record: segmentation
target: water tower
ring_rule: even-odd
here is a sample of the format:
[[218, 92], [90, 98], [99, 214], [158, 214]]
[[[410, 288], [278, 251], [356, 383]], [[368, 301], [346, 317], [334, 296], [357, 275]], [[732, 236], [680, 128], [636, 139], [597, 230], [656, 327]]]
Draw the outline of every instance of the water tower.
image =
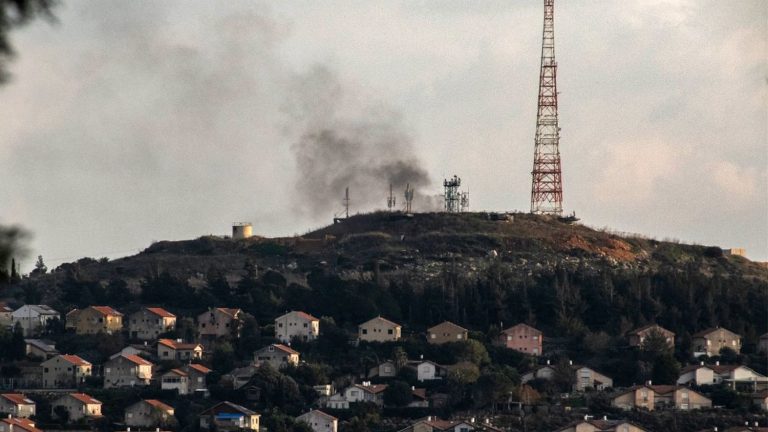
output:
[[235, 222], [232, 226], [232, 239], [236, 240], [240, 240], [249, 238], [253, 236], [252, 224], [248, 222]]

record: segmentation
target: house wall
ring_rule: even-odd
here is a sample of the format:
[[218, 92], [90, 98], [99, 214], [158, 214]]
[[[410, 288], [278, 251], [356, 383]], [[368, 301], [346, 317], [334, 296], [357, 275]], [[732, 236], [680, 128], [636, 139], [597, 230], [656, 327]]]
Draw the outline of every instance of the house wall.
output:
[[305, 341], [315, 340], [319, 335], [319, 321], [313, 321], [301, 316], [295, 312], [292, 312], [275, 319], [275, 331], [277, 339], [284, 343], [289, 343], [294, 338]]
[[129, 316], [128, 321], [129, 337], [133, 339], [148, 340], [155, 340], [161, 334], [175, 329], [176, 321], [176, 317], [162, 317], [145, 309], [143, 309]]
[[172, 414], [158, 409], [143, 401], [137, 403], [126, 408], [124, 418], [125, 424], [129, 426], [146, 427], [153, 427], [165, 424], [174, 415]]
[[438, 326], [427, 333], [427, 342], [431, 344], [440, 344], [467, 340], [469, 332], [460, 330], [452, 326]]
[[104, 364], [104, 388], [112, 388], [130, 386], [144, 386], [149, 385], [152, 375], [152, 365], [138, 365], [123, 357], [117, 357]]
[[179, 395], [185, 395], [190, 393], [189, 384], [189, 377], [181, 376], [174, 374], [166, 374], [161, 377], [161, 390], [177, 390]]
[[576, 380], [573, 388], [577, 391], [585, 391], [587, 388], [601, 390], [605, 388], [612, 387], [613, 385], [612, 379], [596, 372], [588, 368], [584, 367], [578, 369], [574, 372]]
[[431, 363], [425, 362], [417, 365], [417, 377], [418, 381], [433, 380], [437, 378], [437, 369], [435, 365]]
[[18, 323], [22, 329], [24, 336], [31, 336], [39, 334], [41, 330], [45, 328], [47, 322], [55, 318], [59, 318], [59, 314], [55, 313], [47, 314], [41, 314], [25, 305], [12, 313], [12, 326], [14, 326]]
[[240, 324], [233, 317], [217, 309], [214, 309], [198, 315], [198, 333], [201, 337], [206, 336], [211, 336], [220, 337], [229, 336], [238, 331], [236, 327]]
[[92, 334], [105, 333], [110, 334], [122, 331], [122, 316], [116, 315], [105, 315], [95, 309], [89, 307], [69, 314], [67, 317], [67, 328], [74, 328], [77, 334]]
[[188, 387], [189, 385], [189, 394], [193, 393], [197, 390], [202, 389], [207, 389], [206, 380], [206, 375], [190, 369], [186, 372], [188, 372], [189, 376]]
[[55, 408], [58, 406], [64, 406], [68, 413], [71, 422], [75, 422], [83, 418], [88, 417], [101, 416], [101, 404], [85, 404], [75, 398], [68, 396], [64, 397], [59, 399], [52, 404], [52, 410], [55, 417]]
[[720, 350], [725, 347], [732, 348], [735, 352], [739, 353], [741, 348], [741, 341], [740, 337], [727, 330], [720, 328], [703, 337], [697, 337], [693, 339], [694, 352], [706, 352], [708, 356], [719, 355]]
[[358, 333], [359, 340], [373, 342], [387, 342], [400, 340], [401, 334], [401, 327], [393, 325], [383, 320], [371, 320], [359, 326]]
[[518, 326], [507, 330], [501, 334], [503, 345], [507, 347], [529, 355], [540, 355], [542, 352], [542, 335], [539, 331], [527, 326]]
[[298, 416], [297, 420], [305, 422], [312, 428], [313, 432], [337, 432], [338, 425], [338, 421], [327, 416], [325, 416], [314, 411]]
[[85, 381], [85, 377], [91, 376], [92, 372], [90, 365], [81, 366], [75, 365], [65, 360], [60, 356], [56, 356], [42, 363], [43, 371], [43, 387], [48, 388], [73, 388]]
[[612, 405], [623, 409], [642, 408], [650, 411], [654, 410], [655, 396], [654, 392], [650, 389], [643, 387], [616, 397], [612, 400]]
[[629, 344], [632, 346], [640, 346], [644, 343], [645, 339], [649, 336], [654, 332], [658, 332], [662, 334], [666, 339], [667, 344], [670, 348], [674, 348], [675, 344], [674, 337], [674, 333], [668, 330], [658, 326], [654, 326], [636, 333], [630, 335], [629, 340]]
[[298, 365], [299, 361], [299, 355], [286, 353], [277, 349], [269, 351], [268, 347], [256, 352], [254, 360], [258, 364], [263, 362], [270, 364], [273, 368], [278, 369], [284, 368], [290, 365]]
[[36, 415], [36, 408], [35, 404], [23, 404], [17, 405], [10, 401], [4, 398], [0, 397], [0, 412], [13, 415], [15, 417], [27, 418]]

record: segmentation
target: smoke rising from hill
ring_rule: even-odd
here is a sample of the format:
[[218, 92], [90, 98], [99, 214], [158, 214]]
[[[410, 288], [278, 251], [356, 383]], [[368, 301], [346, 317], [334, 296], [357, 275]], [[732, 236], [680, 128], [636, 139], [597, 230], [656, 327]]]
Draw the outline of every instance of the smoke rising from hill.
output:
[[297, 78], [289, 111], [302, 128], [298, 140], [293, 146], [297, 167], [296, 187], [300, 198], [299, 206], [316, 214], [339, 213], [345, 187], [350, 187], [351, 207], [353, 212], [383, 207], [391, 183], [399, 202], [404, 202], [402, 195], [407, 183], [416, 190], [414, 206], [422, 210], [431, 210], [431, 204], [425, 208], [425, 204], [432, 201], [422, 200], [422, 190], [430, 184], [429, 176], [416, 155], [412, 139], [403, 123], [399, 114], [387, 107], [369, 106], [350, 96], [336, 75], [325, 66], [317, 66], [308, 73]]

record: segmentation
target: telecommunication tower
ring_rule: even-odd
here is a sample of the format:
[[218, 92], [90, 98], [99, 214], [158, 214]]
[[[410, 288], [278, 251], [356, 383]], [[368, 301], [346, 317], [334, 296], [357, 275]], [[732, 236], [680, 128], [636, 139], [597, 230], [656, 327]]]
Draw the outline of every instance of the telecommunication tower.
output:
[[405, 213], [409, 215], [412, 211], [412, 203], [414, 195], [414, 189], [410, 187], [410, 184], [408, 183], [405, 190], [404, 194], [405, 202]]
[[391, 183], [390, 182], [389, 189], [389, 194], [387, 200], [387, 205], [389, 212], [393, 211], [396, 206], [396, 198], [393, 193], [393, 188]]
[[346, 187], [345, 192], [345, 196], [342, 202], [344, 209], [343, 211], [344, 217], [341, 217], [337, 215], [334, 215], [333, 222], [336, 223], [341, 222], [341, 221], [349, 218], [349, 208], [350, 204], [349, 187]]
[[538, 214], [562, 215], [562, 195], [561, 164], [559, 148], [558, 103], [558, 95], [556, 81], [557, 64], [555, 60], [554, 35], [554, 0], [544, 0], [544, 19], [537, 116], [534, 159], [532, 175], [531, 213]]
[[460, 192], [459, 188], [461, 184], [461, 180], [458, 176], [454, 175], [453, 178], [447, 179], [444, 180], [444, 195], [445, 211], [451, 213], [459, 213], [467, 210], [469, 203], [468, 192]]

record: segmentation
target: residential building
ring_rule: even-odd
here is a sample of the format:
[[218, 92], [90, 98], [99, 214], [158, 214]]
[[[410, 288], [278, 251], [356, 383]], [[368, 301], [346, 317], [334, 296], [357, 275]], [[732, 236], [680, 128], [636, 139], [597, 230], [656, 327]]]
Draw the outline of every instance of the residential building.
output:
[[145, 307], [140, 310], [128, 316], [128, 332], [130, 339], [149, 340], [156, 340], [161, 334], [175, 330], [177, 317], [163, 308], [155, 307]]
[[22, 329], [24, 336], [27, 337], [40, 334], [46, 327], [49, 322], [54, 319], [60, 319], [60, 313], [49, 306], [45, 305], [24, 305], [12, 313], [12, 326], [19, 325]]
[[36, 415], [36, 405], [34, 401], [19, 393], [5, 393], [0, 395], [0, 412], [15, 417], [27, 418]]
[[101, 410], [102, 406], [101, 402], [84, 393], [69, 393], [57, 399], [51, 404], [53, 417], [58, 417], [57, 411], [64, 410], [67, 412], [70, 422], [75, 422], [85, 418], [93, 418], [102, 416]]
[[670, 408], [682, 410], [688, 410], [706, 408], [710, 408], [712, 404], [711, 400], [699, 393], [687, 387], [672, 385], [644, 385], [633, 387], [619, 394], [612, 399], [612, 405], [624, 409], [644, 409], [650, 411], [659, 409]]
[[0, 328], [11, 328], [13, 324], [13, 315], [12, 317], [13, 309], [5, 302], [0, 302]]
[[5, 418], [0, 420], [0, 432], [44, 432], [40, 429], [38, 429], [33, 421], [26, 418]]
[[693, 383], [697, 385], [708, 385], [724, 383], [728, 384], [731, 388], [741, 387], [745, 387], [750, 390], [756, 391], [762, 389], [768, 388], [768, 378], [743, 365], [720, 365], [719, 361], [714, 364], [706, 365], [702, 362], [697, 365], [690, 365], [682, 369], [676, 384], [686, 384]]
[[245, 429], [259, 431], [259, 425], [260, 415], [255, 412], [236, 404], [226, 401], [224, 401], [202, 412], [199, 416], [200, 428], [206, 430], [214, 429], [218, 431], [241, 431]]
[[41, 339], [25, 339], [25, 352], [27, 356], [38, 358], [46, 360], [59, 354], [55, 347], [54, 342]]
[[674, 349], [675, 343], [675, 333], [656, 324], [649, 324], [633, 330], [627, 333], [630, 346], [639, 347], [643, 347], [647, 338], [652, 335], [654, 335], [663, 338], [669, 348]]
[[127, 426], [149, 428], [164, 427], [175, 423], [174, 412], [174, 408], [156, 399], [145, 399], [131, 405], [125, 409], [124, 417], [124, 421]]
[[430, 406], [428, 397], [425, 388], [418, 388], [412, 387], [411, 395], [412, 399], [410, 403], [405, 407], [412, 408], [427, 408]]
[[514, 350], [527, 354], [537, 356], [542, 354], [542, 343], [543, 335], [541, 331], [523, 323], [521, 323], [502, 331], [500, 336], [497, 342], [501, 345]]
[[409, 361], [405, 366], [415, 369], [418, 381], [426, 381], [443, 379], [447, 374], [447, 370], [445, 367], [431, 361], [425, 360], [421, 360], [417, 361]]
[[[589, 367], [582, 365], [574, 365], [571, 361], [567, 366], [573, 373], [574, 384], [572, 390], [576, 392], [581, 392], [589, 390], [602, 390], [613, 387], [613, 382], [611, 378]], [[521, 383], [527, 383], [535, 379], [542, 379], [549, 380], [554, 379], [556, 368], [548, 363], [546, 365], [542, 365], [535, 368], [521, 377]]]
[[693, 334], [693, 346], [694, 356], [698, 356], [702, 355], [713, 356], [719, 355], [721, 349], [726, 347], [731, 349], [737, 353], [741, 351], [741, 339], [740, 335], [721, 327], [715, 327]]
[[374, 403], [380, 407], [383, 407], [383, 394], [387, 387], [387, 384], [372, 384], [366, 381], [361, 384], [354, 384], [348, 387], [341, 392], [333, 396], [328, 400], [327, 407], [334, 409], [349, 409], [351, 403], [366, 402], [370, 402]]
[[476, 428], [473, 424], [459, 420], [443, 420], [437, 417], [429, 416], [428, 417], [418, 420], [397, 432], [470, 432], [476, 430]]
[[193, 343], [185, 343], [180, 339], [173, 340], [171, 339], [159, 339], [157, 346], [157, 355], [160, 360], [176, 360], [185, 362], [202, 359], [203, 353], [203, 347], [201, 344]]
[[220, 337], [239, 337], [242, 325], [243, 311], [237, 308], [213, 308], [197, 316], [198, 328], [198, 334], [201, 339], [208, 340], [213, 340]]
[[360, 341], [373, 342], [391, 342], [399, 340], [401, 336], [401, 331], [402, 327], [398, 324], [379, 316], [359, 325], [358, 330], [358, 338]]
[[133, 344], [124, 347], [118, 352], [110, 356], [109, 359], [113, 359], [121, 355], [136, 355], [147, 358], [152, 357], [154, 354], [152, 349], [147, 345], [139, 345]]
[[42, 377], [43, 381], [43, 387], [48, 388], [74, 388], [84, 383], [86, 377], [92, 376], [92, 364], [76, 355], [65, 354], [52, 357], [41, 364], [43, 371]]
[[758, 342], [758, 352], [760, 353], [767, 354], [768, 356], [768, 333], [764, 333], [766, 334], [761, 335]]
[[200, 364], [187, 364], [180, 369], [187, 373], [189, 380], [188, 387], [189, 385], [189, 393], [192, 394], [199, 391], [207, 391], [207, 375], [212, 372], [212, 370]]
[[605, 419], [586, 419], [557, 430], [556, 432], [649, 432], [643, 428], [625, 420], [610, 420], [603, 418]]
[[259, 350], [254, 353], [254, 363], [256, 366], [266, 363], [276, 369], [281, 369], [290, 365], [297, 366], [301, 355], [296, 351], [287, 346], [280, 344], [272, 344]]
[[66, 329], [73, 329], [78, 335], [103, 333], [108, 334], [119, 333], [123, 327], [123, 314], [108, 306], [90, 306], [84, 309], [75, 309], [69, 312], [66, 316]]
[[277, 339], [284, 343], [289, 343], [295, 338], [302, 341], [309, 341], [317, 339], [319, 335], [319, 319], [307, 313], [300, 311], [292, 311], [275, 319], [275, 334]]
[[149, 385], [152, 377], [152, 363], [136, 355], [120, 355], [104, 363], [104, 388], [143, 386]]
[[221, 383], [229, 385], [234, 389], [238, 389], [248, 384], [253, 376], [258, 371], [258, 367], [252, 364], [244, 367], [234, 369], [221, 377]]
[[427, 330], [427, 342], [431, 344], [440, 344], [452, 342], [460, 342], [468, 339], [468, 330], [449, 321], [445, 321], [433, 327], [432, 327]]
[[335, 417], [319, 410], [313, 410], [296, 417], [296, 421], [304, 422], [309, 425], [313, 432], [337, 432], [338, 428], [338, 419]]
[[187, 373], [180, 369], [172, 369], [161, 376], [161, 390], [176, 390], [180, 396], [190, 394], [189, 387], [189, 377]]
[[370, 369], [367, 375], [368, 378], [378, 377], [381, 378], [392, 378], [397, 376], [398, 370], [396, 364], [392, 361], [388, 360]]

